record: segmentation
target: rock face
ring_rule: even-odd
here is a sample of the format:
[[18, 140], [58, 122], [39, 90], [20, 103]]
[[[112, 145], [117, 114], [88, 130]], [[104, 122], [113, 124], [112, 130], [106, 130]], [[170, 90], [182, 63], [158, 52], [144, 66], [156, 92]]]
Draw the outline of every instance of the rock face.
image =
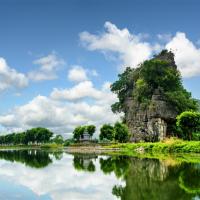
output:
[[[158, 88], [154, 92], [152, 96], [151, 100], [148, 106], [144, 106], [144, 104], [140, 103], [131, 96], [127, 97], [124, 103], [125, 111], [125, 121], [128, 126], [131, 133], [131, 141], [135, 142], [142, 141], [159, 141], [164, 139], [168, 134], [172, 134], [168, 125], [175, 121], [177, 113], [167, 102], [162, 94], [162, 90]], [[173, 54], [168, 53], [168, 54], [159, 55], [156, 59], [165, 60], [169, 62], [171, 67], [176, 67]]]

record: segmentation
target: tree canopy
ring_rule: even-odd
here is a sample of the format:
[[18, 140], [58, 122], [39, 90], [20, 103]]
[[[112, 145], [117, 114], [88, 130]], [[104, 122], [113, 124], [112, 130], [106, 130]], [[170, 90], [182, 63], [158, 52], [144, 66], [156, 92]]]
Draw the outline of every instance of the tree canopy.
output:
[[108, 124], [104, 124], [100, 129], [100, 132], [99, 139], [102, 140], [106, 139], [112, 141], [114, 137], [114, 127], [112, 125]]
[[158, 56], [158, 58], [155, 57], [154, 59], [148, 60], [142, 63], [138, 68], [134, 69], [127, 67], [123, 73], [118, 75], [118, 80], [111, 85], [111, 91], [117, 94], [119, 101], [115, 103], [111, 106], [113, 112], [119, 112], [124, 111], [124, 105], [126, 97], [131, 97], [147, 105], [150, 101], [153, 94], [156, 89], [160, 89], [165, 97], [167, 102], [172, 105], [177, 112], [180, 113], [187, 110], [197, 110], [198, 108], [197, 101], [192, 98], [191, 95], [183, 86], [180, 72], [179, 72], [175, 66], [172, 66], [170, 62], [159, 59], [159, 55], [162, 55], [162, 51]]
[[196, 112], [188, 111], [186, 111], [177, 116], [177, 126], [182, 130], [185, 135], [183, 135], [183, 138], [190, 140], [192, 139], [192, 133], [196, 133], [200, 131], [200, 113]]
[[116, 122], [114, 126], [114, 139], [119, 142], [124, 143], [122, 142], [127, 142], [129, 139], [129, 133], [128, 128], [125, 124], [118, 122]]
[[87, 132], [90, 136], [91, 137], [92, 137], [96, 130], [96, 127], [93, 125], [88, 125], [84, 126], [79, 126], [74, 129], [73, 134], [73, 138], [77, 141], [81, 140], [79, 139], [82, 138], [85, 131], [87, 131]]
[[49, 130], [45, 128], [37, 127], [39, 128], [33, 128], [28, 130], [24, 132], [18, 133], [14, 133], [0, 136], [0, 143], [1, 145], [5, 144], [8, 145], [23, 144], [27, 145], [28, 144], [32, 144], [45, 143], [50, 141], [50, 139], [53, 135], [53, 133]]

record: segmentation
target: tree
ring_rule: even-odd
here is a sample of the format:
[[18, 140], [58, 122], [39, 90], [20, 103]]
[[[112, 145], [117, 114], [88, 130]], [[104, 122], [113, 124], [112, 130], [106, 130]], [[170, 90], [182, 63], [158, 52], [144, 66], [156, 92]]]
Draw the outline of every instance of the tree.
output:
[[56, 135], [55, 138], [52, 139], [53, 142], [57, 144], [63, 144], [64, 142], [63, 136], [61, 135]]
[[119, 142], [127, 142], [129, 138], [129, 135], [128, 128], [125, 124], [118, 122], [116, 124], [115, 122], [114, 129], [114, 139]]
[[198, 112], [186, 111], [177, 116], [177, 121], [176, 123], [178, 127], [182, 130], [185, 135], [185, 139], [191, 140], [192, 138], [192, 133], [196, 133], [196, 132], [200, 131], [200, 113]]
[[112, 126], [109, 124], [104, 124], [100, 129], [100, 135], [99, 136], [100, 140], [106, 139], [112, 141], [114, 137], [114, 130], [113, 126]]
[[77, 141], [79, 141], [81, 137], [82, 137], [85, 130], [85, 127], [83, 126], [79, 126], [75, 128], [73, 132], [73, 138]]
[[96, 127], [93, 125], [89, 125], [85, 127], [87, 131], [90, 136], [91, 138], [96, 130]]

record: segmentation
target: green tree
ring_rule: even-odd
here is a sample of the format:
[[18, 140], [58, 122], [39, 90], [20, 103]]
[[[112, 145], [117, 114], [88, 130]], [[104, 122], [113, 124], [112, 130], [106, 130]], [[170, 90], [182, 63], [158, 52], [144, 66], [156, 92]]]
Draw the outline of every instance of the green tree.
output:
[[79, 141], [81, 137], [82, 137], [85, 130], [85, 127], [83, 126], [79, 126], [75, 128], [73, 132], [73, 138], [77, 141]]
[[113, 126], [112, 126], [109, 124], [104, 124], [100, 129], [100, 135], [99, 136], [100, 140], [106, 139], [112, 141], [114, 137], [114, 130]]
[[86, 128], [88, 133], [90, 136], [91, 137], [92, 137], [96, 130], [96, 127], [93, 125], [89, 125], [84, 128]]
[[178, 127], [182, 130], [185, 136], [185, 139], [191, 140], [192, 138], [192, 133], [195, 133], [200, 131], [200, 113], [198, 112], [186, 111], [177, 116], [177, 123], [176, 123]]
[[61, 135], [56, 135], [55, 138], [52, 139], [52, 143], [53, 142], [57, 144], [63, 144], [64, 142], [63, 136]]
[[114, 126], [114, 139], [119, 142], [127, 142], [129, 138], [129, 133], [128, 128], [125, 124], [118, 122], [116, 122]]

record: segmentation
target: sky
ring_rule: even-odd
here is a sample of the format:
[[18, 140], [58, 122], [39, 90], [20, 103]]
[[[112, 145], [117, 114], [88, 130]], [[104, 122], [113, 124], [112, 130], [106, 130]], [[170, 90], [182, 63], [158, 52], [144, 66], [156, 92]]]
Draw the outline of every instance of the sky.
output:
[[118, 75], [128, 66], [135, 68], [138, 64], [158, 53], [163, 49], [167, 49], [173, 51], [175, 55], [175, 60], [183, 78], [183, 83], [186, 89], [191, 92], [194, 98], [200, 98], [199, 86], [200, 80], [200, 28], [199, 24], [200, 14], [200, 0], [167, 0], [163, 1], [155, 0], [84, 0], [9, 0], [0, 0], [0, 110], [0, 133], [20, 131], [39, 126], [49, 128], [56, 133], [60, 133], [65, 137], [70, 137], [74, 128], [79, 125], [94, 124], [98, 127], [104, 123], [113, 123], [120, 119], [120, 115], [113, 115], [109, 106], [117, 100], [116, 96], [110, 92], [110, 84], [116, 80]]

